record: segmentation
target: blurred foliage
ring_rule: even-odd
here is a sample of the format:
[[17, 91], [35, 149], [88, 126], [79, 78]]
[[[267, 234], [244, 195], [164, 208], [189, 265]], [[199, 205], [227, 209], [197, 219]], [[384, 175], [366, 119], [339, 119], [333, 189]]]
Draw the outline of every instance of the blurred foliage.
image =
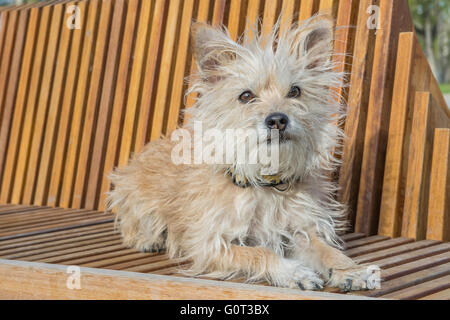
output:
[[41, 1], [47, 1], [45, 0], [0, 0], [0, 6], [5, 5], [13, 5], [11, 4], [19, 5], [31, 3]]
[[408, 0], [416, 29], [419, 39], [436, 77], [441, 82], [450, 82], [450, 0]]
[[441, 91], [445, 94], [450, 94], [450, 83], [446, 83], [448, 84], [441, 84]]

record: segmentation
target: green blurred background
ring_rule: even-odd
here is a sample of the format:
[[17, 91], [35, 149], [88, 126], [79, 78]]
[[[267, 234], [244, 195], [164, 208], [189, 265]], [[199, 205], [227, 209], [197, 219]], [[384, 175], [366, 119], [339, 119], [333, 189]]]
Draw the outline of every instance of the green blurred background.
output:
[[[450, 0], [409, 0], [411, 10], [419, 39], [436, 77], [441, 84], [442, 91], [447, 95], [448, 101], [450, 105]], [[46, 0], [0, 0], [0, 5], [21, 4]]]

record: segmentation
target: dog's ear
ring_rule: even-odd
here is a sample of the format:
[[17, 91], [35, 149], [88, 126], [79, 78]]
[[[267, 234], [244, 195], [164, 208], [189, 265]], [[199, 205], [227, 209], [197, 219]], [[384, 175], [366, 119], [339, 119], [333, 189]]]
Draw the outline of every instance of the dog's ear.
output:
[[334, 30], [334, 21], [332, 17], [328, 15], [316, 15], [308, 20], [296, 30], [291, 45], [291, 54], [296, 55], [298, 59], [306, 59], [306, 67], [311, 69], [324, 64], [331, 58], [333, 51], [332, 42], [333, 44]]
[[219, 71], [220, 67], [224, 66], [236, 58], [236, 45], [224, 31], [216, 29], [204, 23], [197, 23], [192, 23], [191, 31], [192, 37], [191, 41], [194, 58], [197, 64], [201, 77], [206, 81], [211, 82], [215, 82], [222, 78], [224, 73]]

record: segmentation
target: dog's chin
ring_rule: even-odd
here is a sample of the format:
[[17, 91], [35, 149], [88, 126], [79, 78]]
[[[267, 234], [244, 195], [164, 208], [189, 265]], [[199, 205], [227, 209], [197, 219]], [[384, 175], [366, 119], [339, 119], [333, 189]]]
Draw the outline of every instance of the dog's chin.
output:
[[279, 135], [279, 140], [278, 138], [276, 142], [272, 141], [271, 136], [267, 137], [266, 142], [268, 144], [270, 144], [277, 143], [281, 145], [288, 144], [293, 142], [294, 138], [292, 135], [285, 133]]

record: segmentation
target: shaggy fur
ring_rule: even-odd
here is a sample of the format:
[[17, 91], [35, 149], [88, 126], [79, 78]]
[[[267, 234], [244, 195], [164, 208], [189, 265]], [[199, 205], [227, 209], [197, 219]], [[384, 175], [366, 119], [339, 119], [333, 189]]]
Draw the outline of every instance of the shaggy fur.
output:
[[[321, 289], [324, 284], [350, 290], [364, 289], [368, 275], [365, 267], [357, 265], [340, 251], [338, 232], [344, 228], [345, 207], [334, 200], [335, 186], [329, 178], [338, 162], [332, 155], [342, 137], [338, 124], [343, 117], [343, 107], [329, 89], [340, 85], [343, 75], [336, 72], [332, 60], [333, 20], [326, 16], [316, 16], [280, 35], [277, 26], [270, 35], [249, 37], [248, 33], [238, 42], [232, 41], [226, 30], [217, 30], [205, 24], [195, 23], [192, 28], [194, 52], [199, 74], [192, 80], [190, 92], [198, 93], [196, 104], [189, 110], [185, 129], [192, 130], [194, 121], [201, 121], [204, 130], [215, 128], [223, 132], [227, 129], [258, 129], [264, 132], [266, 116], [274, 112], [284, 112], [290, 120], [286, 133], [288, 140], [280, 144], [280, 174], [283, 180], [289, 181], [289, 190], [281, 191], [274, 188], [258, 186], [258, 179], [263, 165], [232, 163], [233, 170], [248, 178], [253, 187], [243, 188], [236, 186], [225, 172], [230, 165], [185, 164], [177, 165], [171, 162], [171, 153], [175, 143], [166, 138], [149, 143], [143, 151], [135, 155], [129, 165], [115, 170], [110, 176], [114, 189], [109, 196], [109, 209], [115, 209], [125, 245], [145, 251], [165, 249], [171, 257], [183, 257], [193, 262], [185, 272], [193, 275], [206, 274], [219, 278], [245, 276], [249, 281], [264, 279], [277, 286], [307, 289]], [[237, 98], [248, 89], [256, 95], [254, 101], [244, 104]], [[287, 94], [294, 85], [301, 88], [301, 97], [288, 99]]]

